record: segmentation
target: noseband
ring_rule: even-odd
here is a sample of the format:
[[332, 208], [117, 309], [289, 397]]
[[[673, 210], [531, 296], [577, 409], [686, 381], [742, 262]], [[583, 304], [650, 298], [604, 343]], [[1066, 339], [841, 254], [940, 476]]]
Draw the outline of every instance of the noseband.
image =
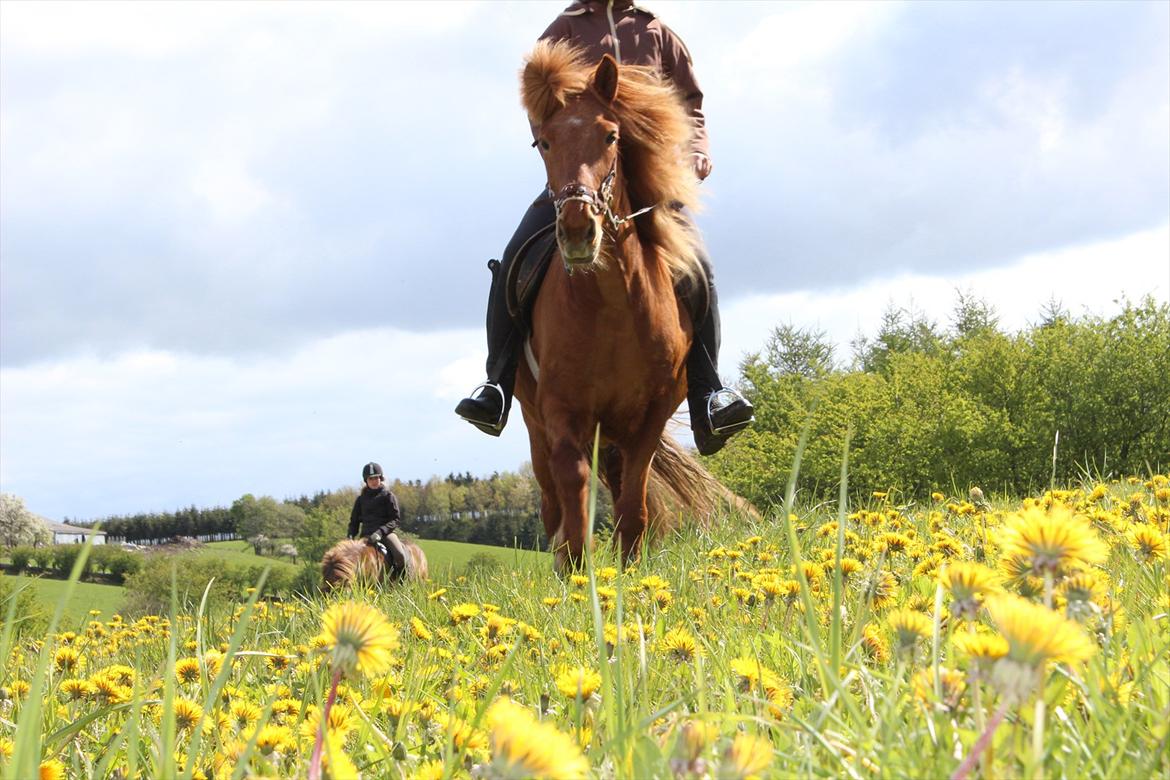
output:
[[624, 217], [617, 217], [612, 209], [613, 185], [616, 175], [616, 157], [609, 172], [603, 180], [599, 189], [595, 190], [579, 182], [572, 182], [565, 185], [555, 194], [553, 201], [558, 221], [565, 204], [575, 201], [586, 204], [595, 217], [604, 214], [610, 226], [616, 230], [631, 220], [654, 209], [655, 205], [648, 206]]

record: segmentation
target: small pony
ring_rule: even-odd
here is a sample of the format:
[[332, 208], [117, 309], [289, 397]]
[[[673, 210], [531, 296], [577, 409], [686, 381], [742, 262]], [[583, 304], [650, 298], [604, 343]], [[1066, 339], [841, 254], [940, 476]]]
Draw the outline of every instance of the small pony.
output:
[[[322, 559], [322, 571], [325, 589], [330, 589], [352, 583], [359, 579], [378, 584], [387, 578], [388, 568], [382, 554], [374, 547], [361, 540], [343, 540], [327, 551]], [[408, 578], [416, 580], [428, 580], [428, 563], [424, 552], [417, 544], [404, 538], [399, 538], [409, 557], [408, 568]]]

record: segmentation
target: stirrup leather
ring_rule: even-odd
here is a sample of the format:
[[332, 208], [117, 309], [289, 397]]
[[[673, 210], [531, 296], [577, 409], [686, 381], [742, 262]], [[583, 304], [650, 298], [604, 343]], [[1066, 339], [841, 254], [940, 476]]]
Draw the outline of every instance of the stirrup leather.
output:
[[747, 402], [739, 394], [725, 387], [712, 393], [708, 396], [706, 408], [707, 422], [712, 434], [716, 436], [728, 436], [744, 429], [754, 421], [754, 414], [749, 415], [748, 419], [719, 427], [714, 425], [712, 404], [719, 394], [728, 394], [733, 397], [731, 404], [737, 400]]

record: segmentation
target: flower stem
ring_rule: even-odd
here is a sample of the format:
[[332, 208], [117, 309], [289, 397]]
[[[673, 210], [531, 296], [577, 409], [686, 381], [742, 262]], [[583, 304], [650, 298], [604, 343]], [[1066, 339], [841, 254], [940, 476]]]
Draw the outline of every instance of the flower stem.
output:
[[334, 672], [331, 687], [322, 714], [316, 737], [308, 774], [309, 780], [320, 780], [321, 772], [321, 763], [325, 732], [327, 728], [329, 712], [336, 698], [337, 690], [341, 676], [341, 671], [339, 667]]
[[[1040, 685], [1035, 706], [1033, 730], [1032, 751], [1032, 760], [1033, 766], [1032, 777], [1038, 780], [1043, 780], [1044, 736], [1046, 708], [1044, 685], [1046, 675], [1041, 674]], [[1046, 568], [1044, 574], [1045, 596], [1045, 605], [1048, 609], [1052, 609], [1053, 601], [1053, 590], [1054, 582], [1052, 568]]]
[[987, 747], [995, 731], [1006, 715], [1010, 706], [1009, 702], [1005, 701], [999, 708], [973, 747], [968, 755], [951, 776], [949, 780], [964, 780], [975, 766], [980, 756]]

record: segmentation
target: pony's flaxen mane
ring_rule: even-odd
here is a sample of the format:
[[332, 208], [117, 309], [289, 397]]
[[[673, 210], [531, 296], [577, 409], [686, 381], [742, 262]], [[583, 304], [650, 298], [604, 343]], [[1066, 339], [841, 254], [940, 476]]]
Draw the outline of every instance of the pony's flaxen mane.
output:
[[[694, 278], [701, 272], [696, 255], [697, 236], [672, 204], [697, 207], [698, 184], [687, 156], [694, 126], [676, 89], [651, 68], [623, 65], [619, 69], [617, 95], [611, 107], [621, 128], [619, 151], [626, 187], [633, 211], [653, 205], [658, 207], [636, 221], [640, 237], [658, 247], [658, 254], [676, 279]], [[532, 124], [537, 126], [589, 89], [595, 67], [589, 63], [581, 49], [564, 42], [539, 41], [527, 59], [521, 74], [521, 100]]]

